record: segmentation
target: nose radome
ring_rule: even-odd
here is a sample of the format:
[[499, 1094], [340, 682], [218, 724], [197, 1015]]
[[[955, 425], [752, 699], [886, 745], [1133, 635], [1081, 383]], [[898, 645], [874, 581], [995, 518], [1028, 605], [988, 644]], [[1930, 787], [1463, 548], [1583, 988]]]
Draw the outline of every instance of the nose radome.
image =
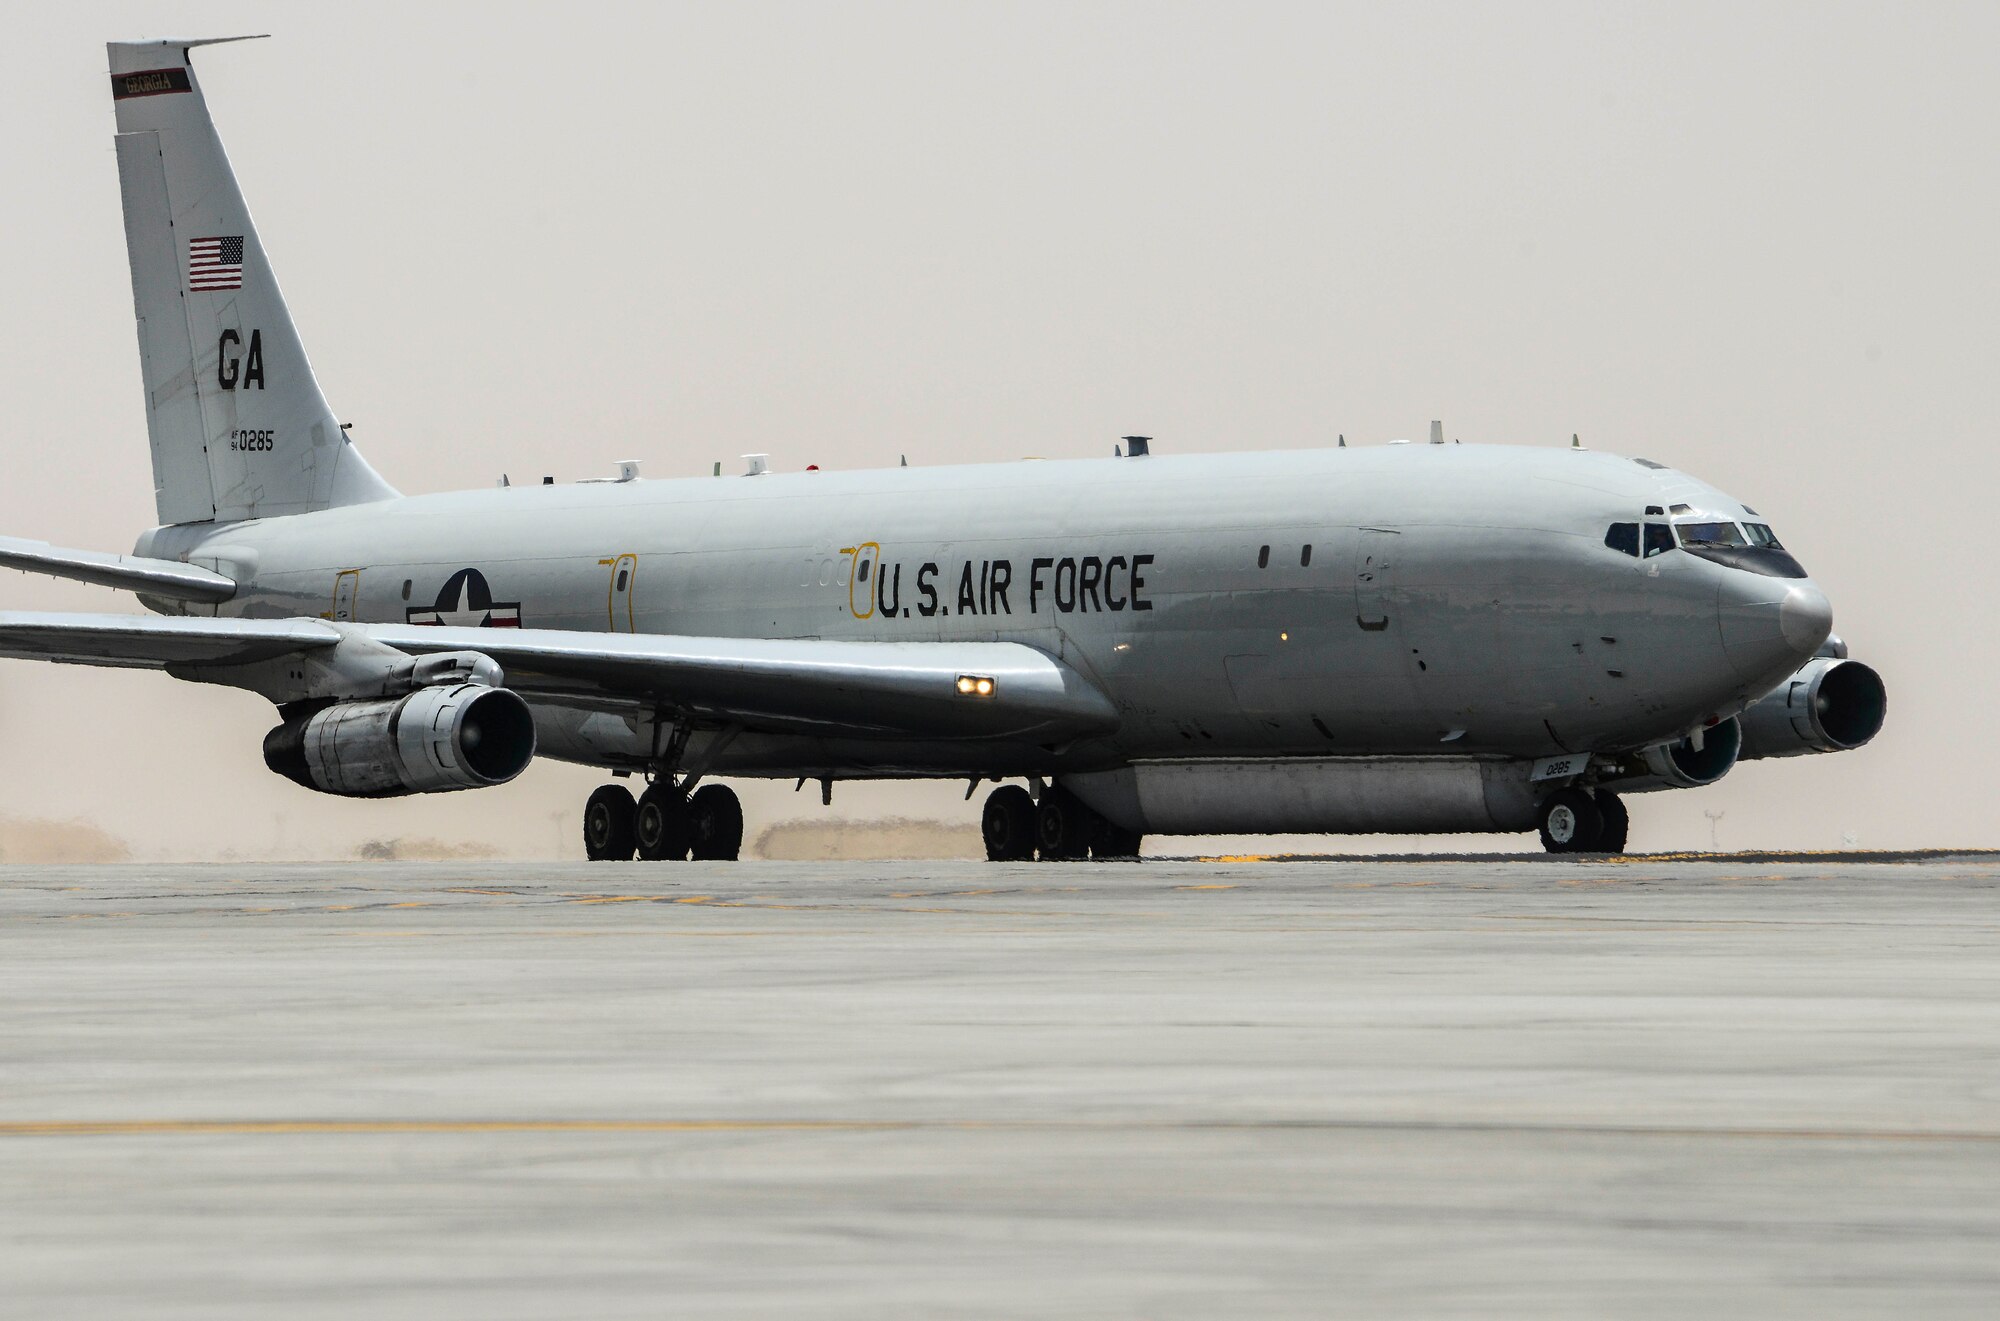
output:
[[1832, 609], [1825, 595], [1810, 582], [1747, 578], [1724, 583], [1717, 606], [1723, 646], [1730, 662], [1745, 680], [1776, 683], [1812, 656], [1831, 632]]

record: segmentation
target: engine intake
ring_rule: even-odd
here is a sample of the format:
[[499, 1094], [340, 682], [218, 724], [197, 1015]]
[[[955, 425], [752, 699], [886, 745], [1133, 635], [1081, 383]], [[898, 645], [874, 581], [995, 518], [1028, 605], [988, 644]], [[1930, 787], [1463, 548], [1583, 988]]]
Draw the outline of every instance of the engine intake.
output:
[[512, 691], [473, 682], [421, 688], [401, 698], [339, 702], [288, 721], [268, 733], [263, 744], [268, 768], [314, 790], [343, 796], [382, 797], [483, 787], [504, 783], [518, 776], [532, 760], [536, 747], [534, 720], [525, 700]]
[[1835, 657], [1820, 657], [1808, 662], [1789, 679], [1742, 713], [1744, 760], [1849, 750], [1869, 742], [1882, 729], [1886, 714], [1886, 686], [1876, 671], [1863, 663]]
[[1701, 731], [1699, 740], [1691, 737], [1649, 748], [1635, 755], [1621, 758], [1613, 773], [1599, 782], [1602, 786], [1628, 792], [1704, 787], [1717, 782], [1733, 768], [1741, 754], [1744, 736], [1737, 719], [1731, 717]]
[[1731, 770], [1739, 759], [1743, 742], [1743, 732], [1737, 720], [1729, 719], [1703, 730], [1698, 747], [1693, 737], [1648, 749], [1642, 755], [1642, 760], [1649, 771], [1666, 784], [1678, 788], [1699, 787], [1715, 783]]

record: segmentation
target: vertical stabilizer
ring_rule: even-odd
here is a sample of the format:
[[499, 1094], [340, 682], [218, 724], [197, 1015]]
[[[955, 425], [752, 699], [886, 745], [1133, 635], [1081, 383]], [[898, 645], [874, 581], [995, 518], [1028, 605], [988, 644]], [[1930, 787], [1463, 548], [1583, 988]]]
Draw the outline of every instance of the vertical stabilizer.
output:
[[188, 53], [200, 40], [109, 44], [111, 83], [117, 123], [116, 144], [159, 516], [163, 524], [278, 516], [391, 498], [396, 495], [351, 446], [320, 391], [192, 71]]

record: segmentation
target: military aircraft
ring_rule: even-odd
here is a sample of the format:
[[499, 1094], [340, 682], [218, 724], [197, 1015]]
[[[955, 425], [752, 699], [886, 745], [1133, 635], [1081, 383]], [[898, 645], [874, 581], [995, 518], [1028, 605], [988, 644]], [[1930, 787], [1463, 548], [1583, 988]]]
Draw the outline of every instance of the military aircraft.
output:
[[127, 557], [0, 538], [0, 564], [131, 591], [155, 614], [0, 613], [0, 656], [155, 669], [260, 695], [278, 710], [262, 751], [270, 768], [313, 790], [355, 798], [470, 789], [512, 781], [536, 754], [608, 769], [616, 780], [589, 797], [583, 843], [591, 859], [735, 859], [744, 829], [739, 799], [717, 777], [960, 779], [993, 783], [981, 820], [992, 859], [1132, 858], [1146, 835], [1283, 832], [1537, 832], [1549, 851], [1621, 851], [1628, 832], [1622, 794], [1713, 785], [1740, 760], [1852, 749], [1874, 737], [1886, 714], [1883, 681], [1832, 636], [1829, 602], [1758, 512], [1661, 464], [1591, 450], [1426, 443], [1200, 456], [1155, 455], [1141, 436], [1094, 460], [775, 473], [641, 481], [630, 463], [614, 479], [403, 497], [372, 469], [322, 395], [191, 68], [192, 40], [109, 45], [116, 139], [159, 522]]

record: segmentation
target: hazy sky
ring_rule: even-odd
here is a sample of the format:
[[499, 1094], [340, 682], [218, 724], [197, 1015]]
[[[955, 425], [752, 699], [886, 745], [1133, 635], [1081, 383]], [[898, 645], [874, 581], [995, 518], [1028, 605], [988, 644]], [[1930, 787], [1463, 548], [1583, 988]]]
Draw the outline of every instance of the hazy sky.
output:
[[[1633, 798], [1634, 847], [1706, 846], [1714, 811], [1724, 846], [2000, 844], [1987, 756], [2000, 741], [1988, 508], [2000, 469], [2000, 257], [1997, 253], [2000, 5], [945, 5], [145, 5], [36, 6], [14, 17], [16, 61], [0, 89], [8, 180], [0, 323], [0, 532], [121, 551], [154, 519], [102, 42], [272, 30], [274, 40], [196, 53], [200, 77], [325, 390], [376, 467], [407, 492], [602, 473], [631, 455], [660, 477], [767, 450], [779, 468], [1098, 454], [1132, 430], [1174, 453], [1421, 438], [1431, 417], [1464, 440], [1593, 445], [1681, 466], [1762, 509], [1835, 601], [1837, 629], [1890, 685], [1889, 727], [1861, 753], [1744, 765], [1713, 790]], [[597, 775], [543, 764], [507, 788], [370, 805], [310, 794], [264, 771], [258, 745], [273, 716], [261, 698], [144, 675], [0, 661], [0, 815], [94, 818], [144, 851], [194, 852], [225, 839], [338, 852], [369, 835], [424, 834], [551, 852]], [[119, 593], [0, 573], [0, 606], [126, 610]], [[960, 787], [838, 792], [836, 808], [971, 818]], [[747, 796], [751, 824], [820, 810], [789, 787]]]

